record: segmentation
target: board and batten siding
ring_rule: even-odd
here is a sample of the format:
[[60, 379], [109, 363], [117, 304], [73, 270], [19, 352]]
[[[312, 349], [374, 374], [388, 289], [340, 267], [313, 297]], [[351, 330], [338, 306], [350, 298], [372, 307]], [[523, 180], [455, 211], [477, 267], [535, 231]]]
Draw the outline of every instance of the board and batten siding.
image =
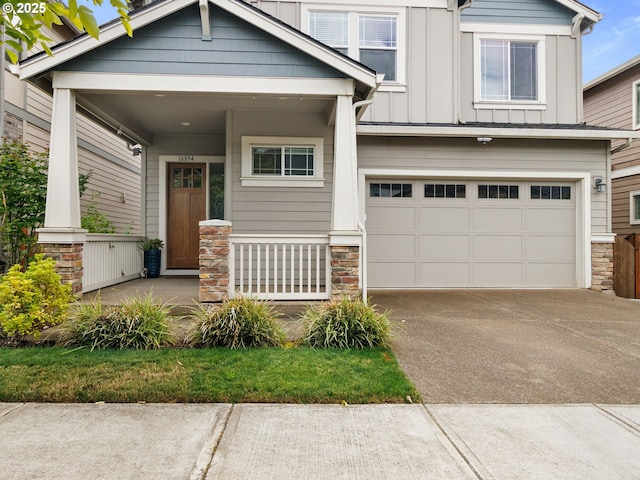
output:
[[562, 25], [570, 25], [575, 13], [554, 0], [474, 0], [469, 8], [464, 9], [461, 13], [461, 21], [465, 22], [486, 23], [508, 23], [531, 24]]
[[344, 78], [344, 74], [300, 51], [278, 39], [217, 7], [210, 7], [211, 29], [211, 40], [203, 40], [198, 5], [193, 5], [136, 31], [135, 40], [124, 36], [64, 64], [59, 68], [65, 71], [105, 72], [153, 74], [280, 77]]
[[501, 109], [475, 108], [474, 103], [474, 69], [474, 49], [472, 33], [461, 33], [461, 117], [464, 122], [499, 123], [560, 124], [577, 124], [581, 122], [577, 88], [579, 75], [578, 66], [579, 42], [569, 36], [551, 35], [545, 35], [545, 69], [546, 107], [542, 110], [536, 110], [523, 108]]
[[[321, 112], [289, 112], [284, 116], [278, 112], [241, 112], [237, 111], [233, 113], [232, 204], [232, 218], [234, 233], [258, 233], [325, 234], [330, 230], [333, 168], [333, 147], [334, 127], [327, 125], [325, 115]], [[324, 137], [324, 176], [325, 182], [323, 187], [250, 187], [241, 185], [241, 136], [310, 137]]]
[[[592, 176], [606, 177], [604, 158], [608, 142], [592, 141], [588, 142], [557, 140], [524, 140], [496, 139], [485, 146], [472, 139], [436, 139], [401, 137], [358, 137], [358, 168], [419, 169], [449, 169], [453, 172], [475, 171], [580, 172], [590, 172]], [[592, 188], [591, 201], [591, 229], [593, 234], [608, 233], [606, 195], [596, 193]]]
[[405, 91], [386, 91], [383, 83], [373, 104], [369, 106], [362, 119], [364, 121], [410, 123], [452, 123], [456, 121], [454, 103], [455, 92], [454, 41], [455, 14], [443, 8], [429, 8], [407, 7], [406, 41], [407, 53], [406, 67], [407, 83]]

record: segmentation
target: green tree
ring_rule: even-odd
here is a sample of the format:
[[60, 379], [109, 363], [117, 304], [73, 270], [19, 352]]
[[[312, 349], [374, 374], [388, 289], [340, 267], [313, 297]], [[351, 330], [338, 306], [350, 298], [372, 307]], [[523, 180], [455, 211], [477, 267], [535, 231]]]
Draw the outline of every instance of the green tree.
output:
[[43, 225], [45, 213], [47, 184], [47, 154], [30, 152], [27, 146], [17, 141], [0, 145], [0, 243], [4, 263], [8, 266], [20, 263], [27, 265], [34, 257], [37, 242], [36, 229]]
[[[63, 25], [62, 19], [66, 18], [82, 31], [97, 39], [99, 34], [99, 29], [91, 9], [83, 5], [78, 5], [78, 0], [67, 0], [67, 5], [63, 1], [53, 0], [1, 0], [3, 15], [0, 19], [0, 24], [4, 30], [5, 36], [4, 41], [6, 53], [14, 64], [18, 62], [20, 52], [28, 51], [37, 46], [52, 55], [50, 48], [53, 39], [46, 36], [43, 27], [50, 28], [54, 25]], [[128, 35], [132, 37], [132, 30], [129, 21], [127, 4], [129, 0], [109, 0], [110, 4], [117, 9], [121, 21]], [[104, 0], [91, 0], [95, 6], [101, 6]]]

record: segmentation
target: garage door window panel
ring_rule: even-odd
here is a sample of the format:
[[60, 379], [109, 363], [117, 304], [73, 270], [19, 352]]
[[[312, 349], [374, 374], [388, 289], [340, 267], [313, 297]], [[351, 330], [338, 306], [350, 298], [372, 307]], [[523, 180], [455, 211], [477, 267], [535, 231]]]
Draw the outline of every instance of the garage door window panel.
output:
[[412, 198], [412, 184], [408, 183], [371, 183], [369, 196], [373, 198]]
[[519, 186], [515, 185], [478, 185], [478, 199], [519, 199]]
[[466, 184], [444, 184], [426, 183], [424, 186], [424, 198], [466, 198]]
[[571, 200], [571, 186], [545, 185], [533, 185], [530, 187], [531, 199], [534, 200]]

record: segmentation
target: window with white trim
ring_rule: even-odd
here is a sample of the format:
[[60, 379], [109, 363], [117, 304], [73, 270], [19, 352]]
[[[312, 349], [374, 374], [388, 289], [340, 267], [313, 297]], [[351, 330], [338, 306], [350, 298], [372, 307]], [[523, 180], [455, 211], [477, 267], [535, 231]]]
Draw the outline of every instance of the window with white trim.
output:
[[640, 225], [640, 191], [630, 191], [630, 225]]
[[246, 186], [307, 186], [320, 187], [324, 186], [323, 169], [324, 158], [323, 149], [323, 139], [318, 137], [264, 137], [242, 136], [242, 168], [241, 185]]
[[485, 34], [474, 34], [474, 43], [475, 65], [474, 104], [476, 108], [524, 108], [541, 109], [545, 107], [544, 37], [528, 35], [508, 35], [504, 34], [492, 36]]
[[[405, 58], [403, 33], [404, 31], [404, 11], [398, 9], [378, 8], [367, 8], [367, 12], [359, 12], [343, 10], [338, 6], [326, 7], [330, 10], [318, 10], [314, 5], [314, 10], [303, 11], [303, 25], [308, 25], [308, 31], [309, 35], [331, 47], [371, 68], [377, 72], [385, 74], [383, 84], [404, 84]], [[306, 23], [304, 17], [305, 13], [309, 17]]]
[[633, 83], [633, 103], [632, 101], [633, 109], [633, 122], [632, 120], [633, 129], [640, 129], [640, 80]]

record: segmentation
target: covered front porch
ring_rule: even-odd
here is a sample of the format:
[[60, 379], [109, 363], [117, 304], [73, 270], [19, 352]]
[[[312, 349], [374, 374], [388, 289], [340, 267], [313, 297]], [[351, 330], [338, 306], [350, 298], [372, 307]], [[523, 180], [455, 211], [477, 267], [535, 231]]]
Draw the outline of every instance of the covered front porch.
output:
[[[81, 109], [113, 128], [142, 159], [142, 208], [140, 216], [145, 237], [163, 240], [162, 276], [199, 276], [199, 301], [218, 301], [237, 292], [263, 298], [282, 300], [319, 300], [363, 290], [364, 236], [358, 203], [355, 125], [381, 81], [374, 72], [247, 5], [229, 0], [201, 1], [177, 0], [146, 9], [133, 16], [134, 39], [123, 36], [116, 25], [104, 26], [98, 43], [82, 36], [55, 52], [53, 57], [36, 56], [20, 64], [20, 76], [50, 90], [54, 99], [52, 120], [46, 218], [39, 237], [49, 255], [57, 259], [63, 279], [70, 282], [78, 294], [144, 274], [140, 264], [141, 253], [131, 249], [135, 242], [127, 238], [101, 238], [102, 248], [80, 226], [77, 153], [76, 110]], [[114, 270], [106, 278], [88, 280], [104, 269]]]

